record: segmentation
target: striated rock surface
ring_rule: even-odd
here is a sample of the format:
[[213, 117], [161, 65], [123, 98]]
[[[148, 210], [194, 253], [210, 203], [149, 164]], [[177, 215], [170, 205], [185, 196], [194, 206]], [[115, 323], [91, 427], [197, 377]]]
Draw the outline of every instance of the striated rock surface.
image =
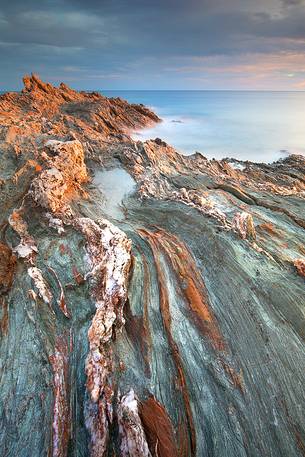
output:
[[[305, 157], [295, 155], [271, 164], [258, 164], [231, 159], [209, 160], [201, 154], [182, 156], [162, 140], [134, 141], [129, 136], [131, 131], [161, 120], [143, 105], [132, 105], [121, 99], [109, 99], [98, 93], [75, 92], [63, 83], [57, 88], [33, 75], [24, 77], [24, 88], [21, 93], [8, 93], [0, 96], [0, 235], [0, 455], [21, 457], [114, 456], [164, 457], [241, 456], [300, 457], [305, 453], [304, 382], [305, 246]], [[106, 212], [117, 197], [116, 190], [123, 186], [122, 175], [109, 188], [95, 178], [99, 172], [122, 168], [134, 178], [137, 187], [124, 198], [117, 212]]]

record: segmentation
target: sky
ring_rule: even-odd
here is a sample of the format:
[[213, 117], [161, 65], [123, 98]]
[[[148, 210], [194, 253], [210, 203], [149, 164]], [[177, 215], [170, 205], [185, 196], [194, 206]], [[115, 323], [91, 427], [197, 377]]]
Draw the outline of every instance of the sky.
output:
[[97, 89], [166, 90], [170, 89], [239, 90], [305, 90], [305, 0], [45, 0], [0, 0], [0, 90], [13, 90], [22, 88], [21, 78], [24, 74], [34, 72], [53, 84], [63, 81], [75, 88], [92, 90]]

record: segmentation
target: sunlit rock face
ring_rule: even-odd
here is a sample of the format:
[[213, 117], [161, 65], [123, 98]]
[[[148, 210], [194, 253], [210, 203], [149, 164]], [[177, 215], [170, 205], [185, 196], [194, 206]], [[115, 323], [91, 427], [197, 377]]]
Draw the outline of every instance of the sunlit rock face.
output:
[[77, 93], [63, 84], [56, 88], [34, 76], [24, 79], [25, 87], [21, 94], [6, 94], [0, 97], [1, 204], [0, 277], [0, 455], [25, 457], [104, 456], [154, 457], [251, 456], [304, 456], [304, 333], [305, 290], [304, 286], [305, 158], [295, 155], [271, 165], [209, 160], [199, 154], [183, 157], [160, 139], [143, 143], [130, 140], [129, 130], [158, 121], [157, 117], [143, 106], [131, 105], [120, 99], [110, 100], [98, 94]]

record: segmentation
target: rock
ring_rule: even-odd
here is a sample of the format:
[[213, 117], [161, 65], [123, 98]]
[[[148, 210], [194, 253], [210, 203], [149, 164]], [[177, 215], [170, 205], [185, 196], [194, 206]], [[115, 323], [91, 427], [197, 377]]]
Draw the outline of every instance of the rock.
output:
[[241, 237], [242, 239], [255, 240], [256, 238], [256, 233], [252, 215], [246, 212], [242, 212], [242, 213], [239, 212], [235, 214], [235, 215], [232, 223], [233, 227]]
[[167, 145], [167, 143], [163, 141], [159, 138], [157, 138], [154, 140], [157, 145], [166, 147]]
[[52, 227], [57, 230], [58, 234], [62, 234], [65, 233], [64, 225], [62, 220], [58, 218], [54, 218], [51, 213], [46, 213], [46, 217], [48, 220], [50, 228], [51, 227]]
[[150, 453], [141, 421], [138, 410], [137, 400], [132, 389], [130, 392], [121, 398], [118, 409], [118, 413], [119, 431], [121, 443], [120, 447], [121, 455], [123, 457], [128, 457], [131, 455], [134, 457], [152, 457], [151, 453]]
[[28, 233], [28, 227], [27, 223], [23, 220], [22, 215], [23, 208], [17, 210], [13, 210], [12, 214], [10, 215], [8, 220], [10, 225], [13, 229], [20, 237], [20, 243], [12, 250], [17, 253], [18, 257], [22, 258], [29, 261], [32, 264], [38, 251], [36, 243], [33, 237]]
[[[112, 369], [112, 351], [110, 342], [114, 335], [124, 325], [123, 307], [127, 299], [127, 284], [131, 259], [130, 255], [131, 243], [123, 232], [118, 229], [106, 220], [100, 220], [96, 223], [88, 218], [77, 218], [74, 226], [85, 236], [87, 243], [86, 250], [90, 270], [85, 277], [91, 281], [92, 294], [95, 301], [96, 311], [88, 331], [89, 351], [86, 362], [87, 388], [89, 398], [87, 408], [86, 424], [91, 437], [92, 450], [90, 455], [97, 457], [104, 455], [107, 449], [109, 430], [112, 419], [112, 401], [113, 391], [108, 379]], [[96, 407], [100, 414], [96, 417]]]
[[[159, 118], [144, 106], [131, 104], [121, 99], [109, 99], [98, 93], [78, 92], [61, 83], [57, 88], [33, 75], [25, 78], [23, 92], [0, 95], [0, 207], [0, 300], [1, 404], [4, 414], [0, 426], [0, 448], [15, 456], [113, 455], [173, 457], [258, 455], [298, 457], [302, 450], [304, 412], [299, 403], [303, 397], [304, 349], [304, 182], [305, 157], [291, 156], [270, 165], [232, 160], [209, 160], [200, 153], [185, 157], [160, 139], [137, 143], [129, 137], [132, 130], [158, 122]], [[114, 182], [113, 189], [100, 189], [92, 177], [101, 170], [120, 166], [127, 170], [137, 182], [136, 191], [123, 201], [125, 219], [109, 222], [103, 202], [106, 197], [110, 202], [121, 182]]]
[[53, 92], [53, 88], [51, 84], [46, 83], [48, 84], [42, 82], [39, 77], [35, 74], [30, 75], [32, 76], [25, 75], [23, 79], [24, 86], [26, 91], [31, 92], [37, 90], [44, 91], [42, 92], [48, 93]]
[[11, 249], [7, 245], [0, 241], [0, 294], [8, 292], [12, 285], [13, 280], [15, 271], [16, 262], [16, 258]]
[[54, 158], [50, 159], [49, 162], [52, 167], [41, 172], [39, 176], [32, 181], [30, 193], [35, 201], [44, 208], [50, 210], [55, 213], [60, 211], [69, 200], [74, 197], [80, 189], [80, 185], [88, 180], [87, 170], [84, 161], [84, 151], [80, 142], [76, 140], [74, 141], [63, 142], [51, 140], [46, 145], [52, 152], [56, 154]]
[[305, 277], [305, 259], [301, 259], [295, 259], [293, 263], [296, 268], [299, 275]]
[[32, 267], [28, 269], [28, 271], [29, 276], [33, 279], [34, 284], [41, 298], [46, 304], [50, 305], [52, 301], [53, 297], [51, 292], [49, 286], [43, 277], [42, 272], [36, 267]]

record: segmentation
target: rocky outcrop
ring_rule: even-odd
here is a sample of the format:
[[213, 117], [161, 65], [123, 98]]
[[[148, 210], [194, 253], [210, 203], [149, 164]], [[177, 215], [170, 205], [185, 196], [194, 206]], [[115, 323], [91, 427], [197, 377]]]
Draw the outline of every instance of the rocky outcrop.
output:
[[[0, 95], [0, 195], [1, 199], [0, 226], [0, 391], [0, 447], [5, 455], [64, 457], [68, 455], [179, 457], [266, 455], [300, 457], [304, 448], [304, 411], [299, 407], [303, 399], [304, 345], [304, 227], [305, 158], [301, 156], [292, 156], [269, 165], [233, 160], [209, 160], [199, 153], [186, 157], [160, 139], [134, 142], [129, 135], [131, 130], [159, 121], [158, 117], [142, 105], [132, 105], [121, 99], [109, 99], [98, 93], [77, 92], [63, 84], [56, 88], [33, 75], [25, 77], [23, 92]], [[136, 180], [136, 191], [125, 200], [121, 219], [116, 221], [103, 204], [104, 196], [93, 174], [103, 169], [121, 166]]]
[[2, 127], [4, 141], [11, 142], [18, 150], [22, 149], [23, 157], [27, 151], [33, 159], [34, 151], [38, 150], [41, 143], [44, 139], [66, 140], [77, 139], [81, 141], [87, 154], [96, 160], [102, 159], [101, 153], [105, 153], [110, 144], [122, 142], [129, 131], [161, 121], [153, 112], [141, 105], [130, 104], [120, 98], [109, 99], [96, 92], [78, 92], [71, 89], [65, 84], [55, 87], [50, 84], [42, 82], [37, 75], [24, 77], [24, 90], [20, 93], [8, 93], [0, 96], [0, 123]]

